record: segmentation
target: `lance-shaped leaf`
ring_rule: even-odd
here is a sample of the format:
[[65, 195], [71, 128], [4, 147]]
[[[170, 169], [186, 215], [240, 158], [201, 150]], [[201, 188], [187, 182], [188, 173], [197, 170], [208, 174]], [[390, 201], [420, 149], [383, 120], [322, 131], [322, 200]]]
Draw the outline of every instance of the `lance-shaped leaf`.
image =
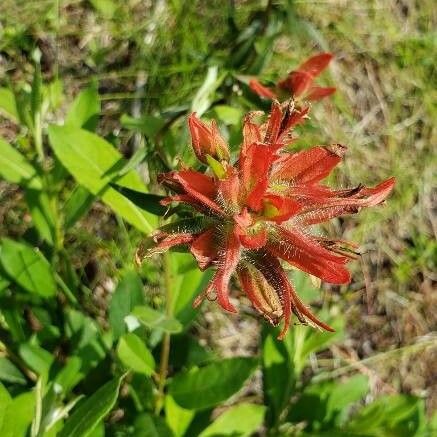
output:
[[151, 232], [155, 227], [157, 223], [156, 217], [140, 209], [130, 200], [108, 185], [115, 182], [122, 187], [146, 193], [147, 191], [138, 174], [132, 171], [117, 179], [116, 168], [123, 168], [125, 161], [119, 152], [108, 142], [94, 134], [81, 129], [69, 126], [49, 126], [49, 139], [57, 157], [78, 182], [95, 195], [100, 196], [104, 202], [110, 206], [114, 211], [140, 230], [147, 233]]
[[250, 358], [236, 357], [238, 358], [225, 359], [200, 368], [195, 367], [186, 372], [176, 375], [173, 379], [170, 385], [169, 391], [174, 400], [182, 407], [188, 409], [204, 409], [215, 406], [224, 401], [241, 389], [245, 382], [257, 367], [258, 359]]

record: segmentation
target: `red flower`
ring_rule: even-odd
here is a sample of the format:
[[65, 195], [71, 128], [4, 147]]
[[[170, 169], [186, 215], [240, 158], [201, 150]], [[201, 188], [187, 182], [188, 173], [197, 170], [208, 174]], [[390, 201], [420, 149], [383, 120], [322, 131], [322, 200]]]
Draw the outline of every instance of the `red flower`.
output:
[[321, 87], [313, 85], [315, 78], [321, 74], [328, 66], [333, 56], [329, 53], [321, 53], [310, 58], [302, 64], [295, 70], [290, 72], [286, 78], [278, 82], [274, 90], [262, 85], [257, 79], [252, 79], [249, 83], [249, 87], [257, 94], [261, 97], [269, 99], [278, 99], [278, 94], [282, 93], [285, 91], [295, 99], [302, 98], [306, 100], [319, 100], [332, 94], [336, 91], [334, 87]]
[[210, 166], [208, 174], [186, 169], [160, 175], [159, 181], [177, 193], [163, 203], [183, 202], [191, 206], [196, 213], [192, 219], [184, 219], [161, 228], [153, 237], [154, 246], [147, 251], [149, 255], [180, 245], [187, 245], [202, 270], [214, 266], [215, 273], [207, 288], [194, 302], [195, 307], [206, 297], [210, 299], [216, 298], [221, 307], [230, 312], [237, 312], [229, 298], [229, 284], [232, 277], [238, 278], [242, 289], [259, 312], [275, 326], [284, 319], [284, 326], [278, 338], [283, 338], [287, 331], [292, 313], [301, 321], [331, 331], [331, 327], [318, 320], [298, 297], [281, 265], [280, 260], [332, 284], [345, 284], [351, 280], [345, 263], [355, 257], [351, 243], [319, 237], [310, 233], [310, 225], [324, 222], [334, 217], [358, 212], [360, 208], [379, 204], [384, 201], [394, 186], [394, 178], [389, 179], [373, 188], [361, 186], [352, 189], [334, 190], [320, 183], [342, 159], [347, 148], [341, 145], [319, 146], [295, 153], [283, 152], [284, 145], [289, 144], [293, 127], [305, 119], [308, 109], [296, 110], [291, 102], [281, 105], [274, 101], [268, 121], [261, 125], [255, 124], [252, 113], [246, 116], [243, 128], [243, 140], [238, 160], [232, 165], [228, 149], [215, 124], [206, 125], [191, 114], [189, 121], [194, 150], [199, 159]]

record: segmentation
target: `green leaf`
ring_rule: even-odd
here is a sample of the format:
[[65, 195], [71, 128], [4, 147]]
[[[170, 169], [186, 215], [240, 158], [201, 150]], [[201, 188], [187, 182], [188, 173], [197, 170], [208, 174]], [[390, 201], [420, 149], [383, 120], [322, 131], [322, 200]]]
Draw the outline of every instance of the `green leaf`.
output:
[[4, 422], [5, 417], [7, 412], [8, 405], [9, 405], [11, 401], [11, 397], [9, 393], [4, 386], [0, 383], [0, 430], [2, 430]]
[[28, 434], [28, 429], [32, 421], [34, 415], [35, 405], [35, 392], [26, 392], [14, 398], [8, 405], [3, 422], [3, 426], [0, 430], [1, 437], [26, 437]]
[[13, 122], [17, 122], [19, 118], [14, 94], [13, 91], [7, 88], [0, 88], [0, 114], [8, 118]]
[[369, 385], [368, 378], [363, 375], [356, 375], [341, 383], [336, 384], [330, 394], [327, 405], [327, 416], [328, 420], [337, 412], [364, 398], [369, 389]]
[[165, 124], [165, 120], [157, 117], [146, 115], [139, 118], [134, 118], [128, 115], [123, 114], [121, 118], [121, 122], [122, 126], [128, 129], [141, 133], [150, 138], [153, 138], [162, 128]]
[[198, 310], [193, 308], [192, 304], [195, 297], [202, 292], [211, 278], [212, 271], [202, 272], [198, 269], [197, 265], [190, 254], [178, 253], [169, 253], [174, 272], [173, 291], [173, 313], [178, 320], [186, 327], [195, 317], [198, 313]]
[[202, 85], [199, 89], [192, 101], [191, 112], [196, 112], [199, 117], [203, 115], [207, 111], [211, 105], [213, 101], [214, 95], [216, 90], [220, 85], [224, 79], [225, 75], [218, 76], [218, 66], [212, 66], [208, 68], [208, 72]]
[[176, 375], [171, 382], [169, 392], [176, 402], [185, 409], [205, 409], [216, 405], [224, 401], [241, 389], [244, 383], [254, 371], [259, 361], [253, 358], [237, 357], [238, 358], [225, 359], [200, 368], [193, 368], [186, 372]]
[[173, 437], [173, 434], [165, 422], [162, 418], [157, 416], [153, 416], [147, 413], [144, 413], [137, 417], [134, 424], [134, 430], [133, 437]]
[[135, 306], [139, 306], [145, 302], [144, 296], [143, 285], [140, 278], [136, 272], [132, 271], [127, 273], [126, 273], [113, 293], [109, 308], [109, 322], [112, 329], [114, 340], [116, 340], [126, 332], [126, 325], [124, 320], [132, 311]]
[[149, 376], [154, 373], [155, 365], [155, 361], [153, 356], [149, 350], [146, 347], [144, 343], [138, 336], [133, 333], [129, 333], [122, 336], [119, 341], [117, 348], [117, 355], [124, 366], [138, 373], [141, 373]]
[[170, 395], [167, 395], [165, 399], [165, 415], [167, 423], [172, 431], [176, 437], [182, 437], [187, 430], [195, 414], [195, 411], [185, 409], [179, 406]]
[[81, 402], [74, 408], [73, 413], [66, 421], [61, 431], [58, 435], [60, 437], [84, 437], [90, 434], [98, 424], [111, 410], [114, 406], [118, 397], [119, 388], [123, 377], [113, 379], [101, 387], [93, 394]]
[[4, 270], [8, 276], [28, 292], [36, 294], [43, 297], [50, 297], [56, 294], [56, 285], [50, 265], [43, 255], [38, 251], [24, 244], [5, 238], [4, 238], [0, 247], [0, 262]]
[[66, 202], [64, 206], [64, 216], [65, 214], [64, 223], [65, 229], [69, 229], [82, 217], [86, 214], [95, 200], [95, 196], [82, 186], [77, 185], [70, 196]]
[[96, 129], [101, 108], [98, 92], [97, 84], [93, 84], [80, 92], [76, 97], [71, 105], [65, 120], [65, 124], [73, 127], [82, 128], [93, 132]]
[[276, 338], [276, 334], [272, 332], [270, 327], [265, 327], [263, 331], [265, 336], [262, 349], [263, 379], [263, 389], [265, 401], [269, 406], [267, 414], [267, 424], [273, 426], [276, 424], [284, 409], [289, 402], [290, 397], [296, 381], [295, 371], [293, 362], [290, 358], [283, 342]]
[[111, 187], [128, 199], [140, 209], [149, 213], [160, 216], [164, 216], [168, 210], [168, 207], [161, 205], [160, 201], [165, 198], [164, 196], [136, 191], [123, 187], [121, 187], [115, 184], [111, 184]]
[[246, 403], [242, 403], [228, 409], [222, 414], [215, 419], [213, 423], [204, 430], [198, 437], [209, 437], [218, 436], [222, 437], [227, 436], [249, 437], [255, 434], [262, 424], [266, 408], [265, 406]]
[[136, 317], [141, 323], [152, 329], [161, 329], [166, 332], [175, 333], [181, 332], [182, 328], [181, 323], [177, 320], [168, 316], [147, 306], [136, 306], [132, 312], [132, 315]]
[[214, 107], [214, 111], [219, 119], [226, 124], [231, 125], [239, 125], [241, 121], [243, 114], [241, 109], [235, 108], [231, 106], [225, 105], [218, 105]]
[[[98, 196], [116, 212], [141, 231], [148, 233], [154, 229], [157, 223], [156, 217], [141, 210], [128, 199], [108, 185], [116, 180], [109, 174], [114, 174], [115, 169], [124, 167], [125, 161], [119, 152], [108, 142], [96, 135], [87, 131], [69, 126], [49, 126], [49, 132], [50, 142], [57, 157], [79, 183], [89, 190], [93, 194]], [[136, 172], [131, 171], [116, 181], [118, 185], [137, 191], [146, 192], [146, 188]]]
[[41, 237], [50, 244], [53, 245], [55, 238], [55, 228], [53, 215], [51, 210], [48, 196], [46, 192], [37, 190], [27, 189], [25, 191], [25, 198], [31, 214], [33, 222]]
[[40, 180], [37, 175], [35, 168], [30, 164], [24, 156], [4, 140], [0, 138], [0, 177], [11, 183], [15, 183], [19, 185], [34, 189], [41, 189], [42, 185]]
[[82, 362], [80, 358], [76, 356], [71, 356], [56, 376], [54, 380], [57, 385], [61, 388], [63, 394], [68, 394], [73, 387], [85, 376], [82, 371]]
[[347, 429], [352, 432], [358, 432], [364, 429], [368, 432], [376, 433], [378, 431], [381, 435], [414, 435], [421, 425], [420, 418], [423, 412], [423, 401], [413, 396], [401, 395], [388, 395], [380, 398], [360, 410], [357, 415], [348, 422]]
[[19, 369], [6, 358], [4, 357], [0, 357], [0, 380], [13, 384], [17, 384], [24, 385], [28, 383], [26, 379]]
[[54, 358], [49, 352], [42, 348], [38, 346], [28, 343], [24, 343], [19, 346], [19, 355], [30, 368], [38, 374], [43, 376], [47, 376], [49, 372], [51, 366], [54, 360]]

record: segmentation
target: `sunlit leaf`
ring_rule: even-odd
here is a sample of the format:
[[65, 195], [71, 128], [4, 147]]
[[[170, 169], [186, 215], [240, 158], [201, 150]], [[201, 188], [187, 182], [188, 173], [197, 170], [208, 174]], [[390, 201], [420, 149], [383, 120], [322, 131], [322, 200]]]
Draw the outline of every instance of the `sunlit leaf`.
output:
[[255, 433], [262, 425], [266, 408], [265, 406], [246, 403], [242, 403], [228, 409], [214, 420], [214, 422], [203, 431], [198, 437], [215, 437], [219, 436], [223, 437], [228, 436], [249, 437], [255, 434]]
[[241, 389], [244, 383], [254, 371], [258, 363], [258, 359], [238, 357], [237, 358], [225, 359], [200, 368], [193, 368], [188, 371], [176, 375], [172, 380], [169, 388], [169, 392], [176, 402], [185, 409], [205, 409], [216, 405], [224, 401]]
[[124, 320], [132, 311], [135, 306], [139, 306], [145, 302], [144, 296], [143, 285], [140, 278], [136, 272], [133, 271], [126, 273], [117, 286], [112, 296], [109, 308], [109, 320], [112, 330], [114, 340], [116, 340], [126, 332], [126, 325]]
[[95, 393], [83, 400], [73, 409], [73, 413], [65, 422], [64, 426], [59, 434], [59, 437], [67, 437], [76, 436], [85, 437], [89, 435], [97, 425], [111, 410], [114, 406], [117, 399], [121, 382], [123, 378], [115, 378], [98, 389]]
[[124, 187], [142, 192], [148, 192], [136, 173], [132, 171], [115, 181], [111, 174], [116, 174], [116, 169], [123, 168], [125, 161], [119, 152], [109, 143], [102, 138], [85, 130], [68, 126], [50, 126], [49, 131], [50, 142], [57, 157], [79, 183], [89, 190], [93, 194], [98, 196], [116, 212], [141, 231], [148, 233], [154, 229], [157, 223], [156, 217], [140, 209], [124, 196], [108, 185], [112, 182]]
[[166, 332], [175, 333], [181, 332], [182, 328], [181, 323], [177, 320], [168, 316], [147, 306], [136, 306], [132, 312], [132, 315], [136, 317], [140, 322], [150, 328], [155, 329], [161, 329]]
[[127, 333], [120, 338], [117, 348], [117, 355], [124, 366], [138, 373], [141, 373], [149, 376], [153, 374], [155, 366], [155, 361], [152, 354], [147, 348], [142, 340], [138, 336], [133, 333]]
[[34, 249], [27, 245], [5, 238], [1, 240], [0, 253], [0, 262], [4, 270], [12, 280], [29, 292], [45, 297], [52, 297], [56, 292], [56, 285], [50, 265], [41, 252]]
[[4, 140], [0, 138], [0, 177], [9, 182], [14, 183], [34, 189], [41, 189], [42, 185], [40, 180], [37, 175], [35, 169], [27, 160], [24, 156]]
[[182, 437], [185, 433], [193, 418], [195, 414], [195, 411], [185, 409], [178, 405], [170, 395], [167, 395], [165, 399], [165, 407], [166, 419], [167, 423], [173, 432], [175, 437]]
[[28, 382], [22, 373], [11, 361], [4, 357], [0, 357], [0, 380], [8, 383], [25, 385]]
[[94, 131], [97, 125], [98, 119], [100, 112], [100, 102], [96, 83], [81, 91], [76, 97], [70, 107], [66, 117], [65, 124], [73, 127], [82, 128], [90, 131]]
[[11, 120], [17, 122], [19, 118], [14, 94], [10, 89], [2, 87], [0, 90], [0, 113]]

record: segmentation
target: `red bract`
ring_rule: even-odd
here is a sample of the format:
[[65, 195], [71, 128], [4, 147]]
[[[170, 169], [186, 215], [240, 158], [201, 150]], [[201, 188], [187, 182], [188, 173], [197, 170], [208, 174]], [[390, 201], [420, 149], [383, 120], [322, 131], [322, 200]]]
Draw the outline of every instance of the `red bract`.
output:
[[336, 91], [334, 87], [321, 87], [313, 85], [315, 78], [321, 74], [328, 66], [333, 56], [329, 53], [321, 53], [310, 58], [302, 64], [295, 70], [290, 72], [286, 78], [279, 81], [274, 89], [269, 88], [263, 85], [256, 79], [252, 79], [249, 83], [250, 88], [261, 97], [269, 99], [278, 99], [279, 94], [286, 92], [290, 98], [290, 94], [295, 99], [303, 98], [306, 100], [319, 100], [332, 94]]
[[[351, 243], [310, 234], [311, 226], [341, 215], [356, 213], [363, 207], [377, 205], [384, 201], [394, 186], [394, 178], [389, 179], [373, 188], [361, 186], [349, 189], [335, 190], [323, 185], [322, 181], [341, 160], [346, 150], [343, 145], [319, 146], [290, 154], [282, 149], [292, 141], [292, 128], [306, 118], [308, 109], [296, 109], [291, 101], [281, 105], [274, 101], [268, 121], [260, 125], [254, 122], [254, 114], [247, 114], [243, 127], [243, 140], [238, 160], [232, 165], [228, 149], [215, 124], [207, 125], [191, 114], [189, 121], [194, 150], [198, 158], [209, 166], [208, 174], [186, 169], [160, 175], [159, 180], [177, 194], [166, 199], [163, 203], [182, 202], [191, 206], [195, 213], [193, 218], [180, 220], [161, 228], [153, 237], [153, 247], [147, 251], [149, 255], [180, 245], [187, 245], [202, 270], [211, 267], [215, 268], [215, 273], [207, 288], [194, 302], [195, 307], [206, 297], [214, 299], [227, 311], [237, 312], [229, 298], [231, 276], [238, 279], [242, 289], [258, 311], [274, 325], [285, 320], [279, 338], [283, 338], [287, 331], [292, 313], [303, 323], [314, 325], [329, 331], [333, 329], [317, 319], [298, 297], [281, 265], [280, 260], [323, 280], [335, 284], [345, 284], [351, 280], [345, 263], [356, 257]], [[304, 64], [309, 74], [315, 75], [323, 66], [312, 61]]]

